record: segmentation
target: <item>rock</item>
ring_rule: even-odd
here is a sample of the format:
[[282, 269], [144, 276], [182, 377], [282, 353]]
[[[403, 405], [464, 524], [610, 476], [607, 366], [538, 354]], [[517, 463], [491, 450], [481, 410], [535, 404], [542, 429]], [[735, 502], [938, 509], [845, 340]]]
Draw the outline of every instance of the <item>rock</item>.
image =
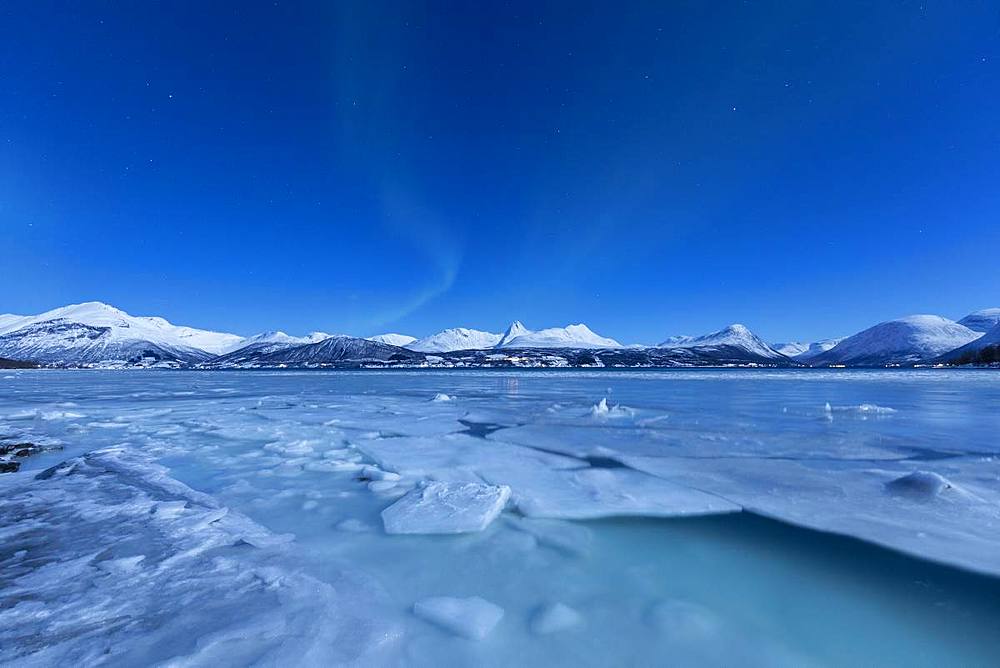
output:
[[31, 450], [32, 452], [36, 452], [40, 450], [35, 444], [28, 442], [18, 442], [16, 443], [0, 443], [0, 455], [6, 455], [16, 451]]
[[480, 597], [459, 598], [453, 597], [430, 597], [418, 601], [412, 609], [415, 615], [456, 635], [473, 640], [480, 640], [486, 637], [503, 617], [504, 609]]
[[0, 473], [17, 472], [20, 467], [20, 463], [15, 461], [0, 461]]

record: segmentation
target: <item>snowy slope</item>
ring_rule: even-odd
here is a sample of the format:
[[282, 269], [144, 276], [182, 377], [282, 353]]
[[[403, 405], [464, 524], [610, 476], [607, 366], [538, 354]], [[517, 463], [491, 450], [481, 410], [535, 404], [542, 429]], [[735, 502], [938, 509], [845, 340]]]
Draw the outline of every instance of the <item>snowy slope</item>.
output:
[[411, 350], [423, 352], [447, 352], [460, 350], [483, 349], [494, 347], [501, 340], [501, 335], [484, 331], [459, 327], [448, 329], [433, 335], [409, 343], [405, 347]]
[[969, 314], [957, 322], [962, 325], [972, 330], [982, 332], [987, 332], [1000, 323], [1000, 308], [988, 308]]
[[837, 364], [860, 366], [881, 366], [889, 364], [907, 364], [936, 357], [979, 338], [981, 334], [955, 322], [936, 315], [915, 315], [895, 320], [881, 323], [845, 339], [829, 350], [810, 359], [809, 363], [814, 366]]
[[803, 353], [809, 349], [810, 343], [802, 342], [785, 342], [783, 343], [775, 343], [771, 344], [771, 347], [778, 352], [789, 357], [794, 357]]
[[658, 347], [665, 348], [690, 348], [702, 350], [717, 350], [721, 352], [740, 351], [749, 355], [765, 359], [780, 360], [786, 356], [775, 350], [743, 325], [738, 323], [729, 326], [717, 332], [696, 337], [672, 337], [661, 343]]
[[122, 338], [110, 327], [98, 327], [62, 320], [53, 320], [29, 324], [12, 332], [0, 335], [0, 357], [46, 364], [93, 364], [110, 362], [169, 361], [192, 363], [203, 361], [214, 356], [200, 349], [152, 342], [147, 340]]
[[947, 352], [934, 361], [955, 364], [993, 364], [1000, 363], [1000, 324], [998, 324], [980, 337], [954, 350]]
[[777, 343], [770, 345], [773, 349], [782, 354], [803, 361], [820, 354], [829, 350], [841, 342], [844, 337], [828, 339], [813, 342], [799, 342]]
[[563, 327], [549, 328], [537, 331], [527, 330], [519, 321], [515, 321], [497, 346], [499, 348], [586, 348], [590, 349], [607, 348], [619, 348], [623, 346], [616, 340], [598, 335], [584, 324], [574, 324]]
[[111, 306], [98, 302], [88, 302], [59, 308], [34, 316], [0, 316], [0, 353], [16, 358], [48, 363], [93, 363], [115, 361], [133, 361], [141, 357], [188, 362], [197, 362], [240, 345], [244, 338], [234, 335], [174, 325], [160, 317], [135, 317]]
[[378, 335], [372, 337], [368, 337], [368, 340], [401, 347], [413, 343], [417, 340], [416, 337], [395, 333], [387, 333]]

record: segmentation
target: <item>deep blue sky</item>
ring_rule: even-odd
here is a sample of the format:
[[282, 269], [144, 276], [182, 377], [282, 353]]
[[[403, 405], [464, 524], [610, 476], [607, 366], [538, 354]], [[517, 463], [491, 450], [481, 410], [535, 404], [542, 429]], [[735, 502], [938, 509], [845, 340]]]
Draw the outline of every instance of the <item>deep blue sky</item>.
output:
[[580, 321], [623, 341], [656, 342], [671, 333], [702, 333], [739, 320], [774, 341], [847, 334], [884, 319], [923, 311], [954, 317], [1000, 302], [1000, 8], [996, 3], [785, 2], [419, 3], [52, 3], [36, 0], [0, 6], [0, 229], [6, 251], [0, 264], [0, 312], [30, 313], [91, 298], [180, 323], [246, 333], [275, 328], [368, 334], [394, 330], [419, 335], [458, 325], [498, 330], [515, 317], [536, 328]]

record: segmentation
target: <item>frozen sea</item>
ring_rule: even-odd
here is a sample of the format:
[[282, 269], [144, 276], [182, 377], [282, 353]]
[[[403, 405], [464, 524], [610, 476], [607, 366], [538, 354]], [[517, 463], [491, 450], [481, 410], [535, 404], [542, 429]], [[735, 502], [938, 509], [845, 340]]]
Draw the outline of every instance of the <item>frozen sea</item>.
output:
[[4, 665], [327, 666], [704, 666], [998, 665], [1000, 636], [1000, 374], [988, 371], [713, 370], [240, 372], [234, 371], [5, 371], [0, 382], [0, 443], [31, 442], [51, 449], [24, 459], [21, 472], [0, 475], [0, 663]]

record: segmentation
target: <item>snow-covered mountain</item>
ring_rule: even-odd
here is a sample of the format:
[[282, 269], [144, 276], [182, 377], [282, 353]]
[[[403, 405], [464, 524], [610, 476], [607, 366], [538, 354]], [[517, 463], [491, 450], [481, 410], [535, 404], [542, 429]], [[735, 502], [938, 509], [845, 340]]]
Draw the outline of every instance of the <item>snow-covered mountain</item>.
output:
[[828, 339], [813, 342], [797, 342], [779, 343], [771, 344], [772, 348], [783, 355], [803, 361], [827, 351], [835, 346], [842, 341], [844, 337]]
[[260, 343], [296, 345], [319, 342], [331, 337], [332, 335], [322, 332], [313, 332], [303, 337], [291, 336], [282, 331], [267, 331], [242, 339], [238, 347], [230, 350], [236, 350], [251, 345]]
[[459, 327], [448, 329], [433, 335], [409, 343], [405, 347], [411, 350], [422, 352], [449, 352], [454, 351], [493, 348], [500, 340], [502, 335], [483, 331]]
[[932, 315], [915, 315], [881, 323], [847, 338], [829, 350], [809, 359], [808, 363], [814, 366], [838, 365], [861, 366], [880, 366], [911, 363], [931, 359], [964, 345], [983, 335], [944, 317]]
[[1000, 308], [988, 308], [970, 314], [959, 320], [958, 324], [962, 325], [972, 330], [980, 332], [986, 332], [1000, 324]]
[[378, 335], [372, 337], [368, 337], [368, 340], [391, 345], [402, 347], [417, 341], [416, 337], [395, 333], [387, 333]]
[[980, 337], [958, 348], [948, 352], [933, 361], [938, 363], [959, 364], [1000, 364], [1000, 325], [999, 323]]
[[672, 347], [678, 347], [682, 344], [696, 338], [688, 335], [675, 335], [669, 337], [655, 347], [663, 347], [667, 348]]
[[87, 302], [58, 308], [35, 316], [19, 316], [7, 315], [0, 317], [0, 356], [52, 364], [89, 364], [101, 362], [126, 362], [140, 359], [171, 360], [185, 362], [198, 362], [238, 346], [244, 341], [240, 336], [174, 325], [160, 317], [137, 317], [101, 302]]
[[737, 323], [713, 333], [695, 337], [672, 337], [661, 343], [658, 347], [663, 348], [688, 348], [706, 352], [714, 350], [727, 356], [742, 354], [766, 360], [781, 360], [787, 357], [774, 349], [743, 325]]
[[509, 328], [496, 347], [501, 348], [561, 348], [584, 349], [622, 348], [621, 344], [616, 340], [598, 335], [584, 324], [572, 324], [565, 327], [556, 327], [533, 331], [529, 330], [519, 321], [515, 321]]

